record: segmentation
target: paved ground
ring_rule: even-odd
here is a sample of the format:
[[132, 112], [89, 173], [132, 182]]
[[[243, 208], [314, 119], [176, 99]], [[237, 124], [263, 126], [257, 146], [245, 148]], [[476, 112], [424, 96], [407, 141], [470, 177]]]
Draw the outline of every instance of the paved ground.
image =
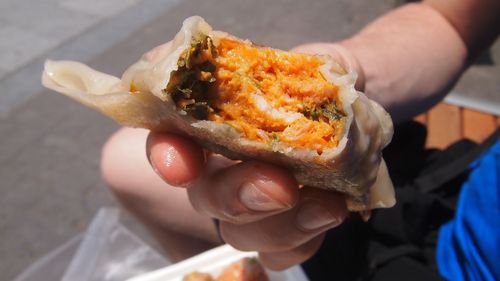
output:
[[[196, 14], [203, 16], [215, 27], [264, 44], [286, 49], [303, 42], [336, 40], [347, 36], [394, 5], [396, 1], [388, 0], [367, 3], [361, 0], [313, 1], [283, 0], [267, 1], [203, 0], [173, 0], [164, 2], [143, 0], [139, 6], [131, 6], [140, 0], [106, 1], [63, 0], [39, 1], [0, 0], [0, 132], [0, 253], [2, 280], [10, 280], [32, 262], [84, 229], [98, 207], [116, 204], [100, 178], [98, 165], [100, 148], [106, 139], [118, 126], [106, 118], [63, 97], [41, 89], [39, 79], [43, 58], [72, 58], [84, 61], [101, 70], [118, 75], [147, 49], [171, 38], [179, 28], [182, 20], [188, 16]], [[500, 48], [497, 43], [486, 64], [476, 67], [456, 90], [467, 94], [478, 91], [498, 101], [500, 71], [498, 65]], [[23, 22], [10, 14], [24, 13]], [[128, 224], [135, 229], [137, 225], [132, 222]]]
[[60, 44], [109, 18], [142, 0], [111, 0], [106, 1], [92, 0], [51, 0], [47, 1], [11, 0], [1, 0], [0, 5], [0, 38], [4, 38], [0, 42], [0, 78], [17, 69], [52, 48]]

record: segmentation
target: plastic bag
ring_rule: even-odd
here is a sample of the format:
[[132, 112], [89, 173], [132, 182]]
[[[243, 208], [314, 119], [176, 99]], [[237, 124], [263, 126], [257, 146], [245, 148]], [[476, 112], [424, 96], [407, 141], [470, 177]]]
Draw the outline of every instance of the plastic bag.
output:
[[17, 281], [52, 281], [56, 280], [71, 281], [109, 281], [122, 280], [172, 264], [147, 245], [119, 222], [119, 210], [115, 208], [101, 208], [91, 223], [85, 234], [77, 236], [70, 240], [35, 263], [14, 280]]

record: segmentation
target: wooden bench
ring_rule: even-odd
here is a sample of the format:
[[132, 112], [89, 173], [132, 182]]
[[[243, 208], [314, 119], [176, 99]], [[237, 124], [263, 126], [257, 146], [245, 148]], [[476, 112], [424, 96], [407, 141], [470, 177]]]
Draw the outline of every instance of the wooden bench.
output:
[[446, 147], [450, 144], [460, 139], [467, 138], [476, 142], [481, 142], [498, 128], [500, 127], [500, 116], [497, 116], [449, 104], [442, 102], [427, 112], [416, 117], [415, 121], [419, 122], [427, 127], [427, 133], [426, 148], [437, 148], [441, 149]]

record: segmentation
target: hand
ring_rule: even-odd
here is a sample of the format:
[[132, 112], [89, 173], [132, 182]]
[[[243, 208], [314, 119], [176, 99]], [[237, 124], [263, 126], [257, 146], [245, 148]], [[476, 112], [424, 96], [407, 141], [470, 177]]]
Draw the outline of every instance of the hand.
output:
[[[255, 161], [236, 162], [219, 155], [207, 153], [190, 139], [172, 134], [159, 134], [151, 133], [148, 139], [147, 149], [150, 162], [157, 173], [170, 185], [186, 188], [192, 206], [200, 213], [220, 220], [220, 232], [224, 241], [241, 250], [258, 251], [263, 264], [271, 269], [280, 270], [305, 261], [315, 253], [322, 243], [325, 231], [342, 223], [348, 213], [345, 205], [343, 196], [337, 193], [309, 187], [300, 188], [291, 173], [279, 167]], [[296, 52], [330, 55], [348, 71], [357, 71], [361, 78], [356, 85], [361, 90], [363, 85], [363, 75], [358, 63], [347, 50], [338, 44], [316, 43], [300, 46], [292, 50]], [[146, 55], [146, 59], [153, 61], [163, 49], [170, 48], [169, 43], [154, 49]]]
[[281, 270], [304, 261], [313, 255], [321, 245], [324, 231], [339, 225], [348, 214], [342, 194], [306, 187], [301, 188], [289, 172], [279, 167], [255, 161], [236, 162], [215, 154], [207, 153], [190, 139], [172, 134], [159, 134], [151, 133], [148, 138], [147, 149], [150, 162], [159, 175], [169, 184], [186, 188], [191, 204], [199, 212], [220, 220], [220, 232], [223, 240], [238, 249], [248, 251], [258, 251], [263, 264], [271, 269]]

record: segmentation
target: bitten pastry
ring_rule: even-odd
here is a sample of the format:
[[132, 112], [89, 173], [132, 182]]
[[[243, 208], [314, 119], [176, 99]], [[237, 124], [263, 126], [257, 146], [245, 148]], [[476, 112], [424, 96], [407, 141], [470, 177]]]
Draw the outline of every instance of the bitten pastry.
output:
[[185, 20], [180, 31], [171, 42], [161, 46], [146, 54], [123, 74], [121, 79], [96, 71], [81, 63], [69, 61], [47, 61], [42, 79], [44, 85], [100, 111], [125, 126], [146, 128], [156, 132], [167, 131], [181, 132], [190, 136], [208, 149], [234, 159], [258, 159], [289, 168], [300, 184], [344, 193], [349, 210], [360, 211], [393, 206], [395, 202], [393, 187], [380, 151], [389, 143], [393, 132], [392, 119], [381, 106], [354, 89], [356, 73], [347, 71], [329, 56], [293, 53], [256, 45], [223, 32], [215, 31], [200, 17], [194, 16]]

